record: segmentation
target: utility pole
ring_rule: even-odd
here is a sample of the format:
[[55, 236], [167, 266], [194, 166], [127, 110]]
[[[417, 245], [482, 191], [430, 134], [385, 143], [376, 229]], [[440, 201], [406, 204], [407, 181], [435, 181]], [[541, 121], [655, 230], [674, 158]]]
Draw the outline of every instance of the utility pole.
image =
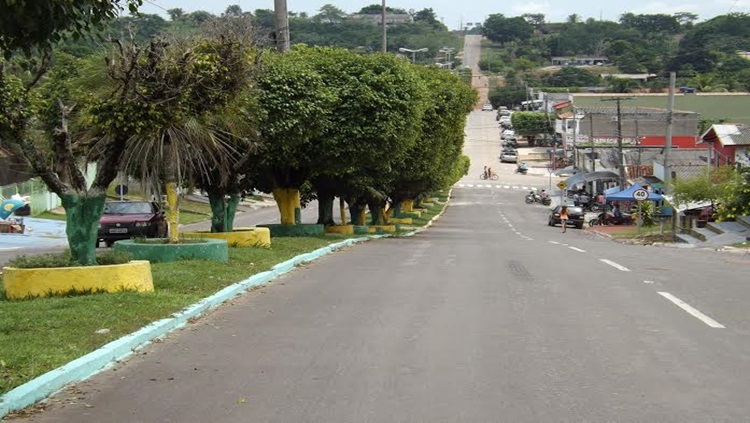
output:
[[668, 103], [667, 122], [664, 155], [664, 161], [663, 165], [665, 174], [664, 176], [665, 188], [669, 184], [671, 177], [669, 162], [669, 155], [672, 147], [673, 127], [674, 96], [676, 75], [675, 72], [670, 72]]
[[288, 13], [286, 0], [274, 0], [275, 11], [276, 43], [277, 51], [282, 53], [288, 51], [290, 48], [290, 37], [288, 23]]
[[596, 157], [595, 140], [593, 130], [594, 129], [593, 124], [593, 113], [589, 113], [589, 124], [591, 148], [592, 166], [592, 172], [596, 172]]
[[624, 100], [630, 100], [631, 98], [616, 97], [609, 99], [602, 99], [602, 101], [616, 101], [617, 136], [617, 143], [619, 160], [620, 162], [618, 166], [619, 170], [620, 188], [625, 189], [626, 176], [625, 175], [625, 160], [623, 152], [622, 122], [621, 103]]
[[386, 18], [386, 0], [382, 0], [381, 22], [382, 24], [382, 43], [381, 52], [386, 53], [387, 51], [387, 41]]
[[[664, 152], [664, 161], [663, 165], [665, 176], [664, 174], [665, 191], [670, 191], [670, 185], [672, 177], [669, 159], [669, 154], [672, 147], [673, 118], [674, 106], [674, 94], [676, 82], [676, 72], [670, 72], [667, 121], [665, 147]], [[676, 235], [677, 218], [676, 211], [673, 206], [671, 209], [671, 223], [672, 237]]]

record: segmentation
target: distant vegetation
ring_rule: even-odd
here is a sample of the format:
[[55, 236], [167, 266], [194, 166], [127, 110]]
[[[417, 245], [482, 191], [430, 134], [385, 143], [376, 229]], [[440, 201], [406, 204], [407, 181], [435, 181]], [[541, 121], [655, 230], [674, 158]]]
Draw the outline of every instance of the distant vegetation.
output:
[[[570, 15], [564, 23], [547, 23], [543, 14], [530, 14], [514, 17], [507, 17], [501, 14], [491, 14], [481, 28], [482, 32], [493, 44], [487, 54], [483, 54], [481, 67], [504, 76], [504, 87], [495, 90], [494, 98], [516, 99], [519, 88], [524, 92], [524, 87], [569, 87], [573, 92], [579, 87], [598, 87], [609, 92], [659, 92], [665, 90], [669, 71], [676, 71], [679, 85], [694, 88], [699, 92], [750, 92], [750, 61], [741, 52], [750, 51], [750, 14], [734, 13], [718, 16], [703, 22], [697, 22], [697, 15], [689, 13], [661, 14], [640, 14], [626, 13], [621, 16], [618, 22], [589, 19], [584, 21], [577, 15]], [[603, 56], [608, 58], [608, 66], [566, 66], [562, 68], [544, 68], [552, 64], [552, 57], [569, 57], [571, 61], [580, 56]], [[599, 77], [607, 73], [645, 73], [657, 75], [646, 82]]]
[[[77, 57], [87, 56], [101, 49], [102, 39], [111, 36], [122, 39], [133, 37], [136, 42], [142, 42], [157, 34], [189, 35], [198, 33], [201, 26], [223, 18], [243, 16], [251, 18], [257, 42], [262, 45], [273, 45], [275, 41], [274, 12], [268, 9], [258, 9], [252, 12], [242, 10], [238, 5], [231, 5], [219, 16], [203, 11], [186, 12], [178, 8], [168, 10], [168, 19], [154, 14], [141, 14], [117, 18], [100, 31], [97, 37], [66, 41], [60, 49]], [[381, 5], [371, 5], [353, 13], [348, 13], [332, 5], [325, 5], [320, 8], [319, 13], [311, 16], [305, 13], [289, 12], [291, 44], [302, 43], [314, 46], [330, 46], [341, 47], [361, 53], [379, 52], [381, 48], [381, 37], [382, 29], [375, 20], [354, 15], [380, 14]], [[415, 55], [416, 62], [427, 64], [447, 61], [447, 56], [439, 51], [445, 47], [452, 48], [457, 52], [463, 45], [463, 39], [449, 31], [447, 27], [438, 20], [433, 10], [429, 8], [410, 12], [400, 9], [387, 8], [389, 13], [411, 15], [413, 22], [388, 25], [387, 50], [395, 53], [400, 48], [418, 49], [429, 48], [428, 52]], [[451, 56], [455, 68], [460, 64]]]

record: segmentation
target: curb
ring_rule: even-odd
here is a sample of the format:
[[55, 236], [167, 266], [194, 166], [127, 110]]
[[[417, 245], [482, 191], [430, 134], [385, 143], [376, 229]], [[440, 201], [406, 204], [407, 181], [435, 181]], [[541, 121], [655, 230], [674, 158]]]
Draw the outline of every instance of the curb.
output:
[[[0, 397], [0, 420], [12, 411], [20, 410], [52, 395], [70, 384], [83, 381], [109, 368], [117, 362], [128, 357], [139, 349], [148, 345], [154, 340], [162, 337], [184, 326], [191, 320], [235, 297], [243, 294], [251, 288], [265, 284], [294, 269], [298, 265], [311, 262], [345, 247], [375, 239], [394, 237], [390, 234], [384, 234], [344, 240], [295, 257], [273, 266], [270, 271], [261, 272], [225, 288], [172, 315], [172, 317], [159, 320], [107, 344], [96, 350], [48, 372], [28, 382], [13, 389]], [[442, 211], [431, 219], [425, 226], [399, 236], [411, 237], [429, 228], [446, 210], [452, 193], [452, 188], [448, 194], [448, 198]]]

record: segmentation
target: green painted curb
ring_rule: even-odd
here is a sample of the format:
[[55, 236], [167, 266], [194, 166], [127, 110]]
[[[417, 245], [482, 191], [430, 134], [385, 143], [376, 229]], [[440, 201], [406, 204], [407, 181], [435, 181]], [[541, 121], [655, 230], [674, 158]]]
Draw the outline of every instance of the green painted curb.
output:
[[265, 227], [270, 229], [271, 237], [293, 237], [316, 236], [323, 235], [325, 232], [325, 227], [321, 224], [297, 224], [293, 225], [281, 224], [265, 224], [256, 226], [261, 227]]
[[147, 243], [141, 243], [130, 240], [123, 240], [115, 242], [114, 249], [117, 252], [123, 252], [129, 254], [136, 260], [147, 260], [153, 262], [168, 262], [184, 260], [199, 259], [225, 262], [229, 261], [228, 249], [228, 245], [225, 240], [213, 239], [201, 239], [200, 242], [175, 244]]

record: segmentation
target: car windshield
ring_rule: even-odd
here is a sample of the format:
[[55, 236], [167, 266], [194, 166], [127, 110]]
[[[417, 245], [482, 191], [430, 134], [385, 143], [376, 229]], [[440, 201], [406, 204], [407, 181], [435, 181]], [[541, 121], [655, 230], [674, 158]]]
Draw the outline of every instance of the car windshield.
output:
[[105, 203], [104, 214], [148, 214], [153, 213], [152, 207], [150, 203], [146, 202], [113, 202], [109, 203]]

